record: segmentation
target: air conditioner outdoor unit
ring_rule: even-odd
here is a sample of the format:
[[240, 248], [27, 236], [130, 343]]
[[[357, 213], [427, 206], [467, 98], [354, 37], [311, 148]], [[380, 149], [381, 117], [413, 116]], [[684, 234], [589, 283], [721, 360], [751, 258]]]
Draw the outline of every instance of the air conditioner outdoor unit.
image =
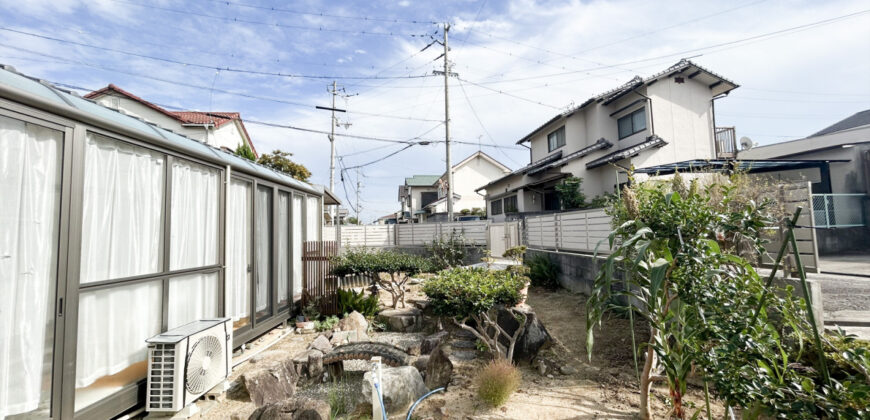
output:
[[194, 321], [148, 339], [148, 354], [146, 402], [146, 410], [150, 412], [178, 412], [226, 379], [231, 371], [232, 327], [230, 318], [219, 318]]

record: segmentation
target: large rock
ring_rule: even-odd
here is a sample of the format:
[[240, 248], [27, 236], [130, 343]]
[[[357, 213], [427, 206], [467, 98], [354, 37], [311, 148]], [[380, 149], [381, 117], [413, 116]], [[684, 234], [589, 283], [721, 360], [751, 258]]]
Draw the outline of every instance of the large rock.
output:
[[[514, 360], [531, 361], [536, 356], [541, 349], [552, 342], [552, 338], [545, 327], [537, 317], [531, 308], [514, 308], [515, 311], [525, 315], [527, 319], [525, 331], [518, 337], [514, 352]], [[499, 324], [507, 333], [512, 335], [519, 326], [519, 322], [509, 310], [503, 308], [498, 311], [497, 319]], [[502, 344], [507, 345], [508, 341], [502, 337]]]
[[248, 420], [330, 420], [330, 405], [325, 401], [306, 398], [292, 398], [279, 402], [268, 404], [259, 408], [252, 413]]
[[307, 365], [307, 369], [308, 377], [314, 379], [319, 379], [324, 371], [323, 360], [323, 353], [317, 350], [312, 350], [308, 355]]
[[434, 389], [447, 386], [451, 381], [453, 370], [453, 364], [443, 351], [440, 345], [429, 355], [426, 367], [425, 385], [430, 389]]
[[[404, 366], [393, 368], [384, 366], [382, 371], [383, 385], [382, 395], [387, 412], [392, 414], [399, 413], [404, 413], [411, 404], [428, 392], [420, 372], [412, 366]], [[371, 399], [373, 386], [372, 371], [365, 373], [361, 386], [360, 392], [356, 393], [357, 403], [361, 405], [371, 405]]]
[[291, 397], [295, 394], [298, 377], [293, 363], [290, 359], [268, 363], [263, 363], [262, 366], [248, 372], [243, 375], [245, 387], [252, 401], [259, 407], [267, 404], [279, 402]]
[[314, 340], [310, 346], [311, 350], [312, 349], [318, 350], [324, 354], [329, 353], [332, 349], [332, 345], [329, 339], [324, 335], [320, 335]]
[[447, 330], [442, 330], [426, 337], [422, 340], [421, 346], [420, 353], [424, 355], [429, 354], [437, 347], [444, 342], [447, 338], [449, 334]]
[[354, 311], [349, 314], [339, 321], [338, 326], [339, 330], [344, 331], [356, 331], [358, 336], [365, 335], [368, 329], [368, 323], [363, 315], [356, 311]]
[[381, 322], [385, 323], [389, 331], [402, 332], [416, 332], [422, 330], [422, 311], [417, 308], [408, 307], [400, 309], [388, 309], [380, 312], [378, 318]]

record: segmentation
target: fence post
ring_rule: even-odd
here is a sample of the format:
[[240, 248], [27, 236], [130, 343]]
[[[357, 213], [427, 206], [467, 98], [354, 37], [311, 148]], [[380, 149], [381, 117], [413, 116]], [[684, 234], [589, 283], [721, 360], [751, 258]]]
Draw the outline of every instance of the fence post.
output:
[[367, 225], [363, 225], [364, 247], [368, 248], [367, 241]]
[[589, 233], [588, 211], [584, 213], [584, 228], [586, 240], [586, 251], [590, 250], [591, 246], [590, 242]]
[[829, 211], [830, 205], [829, 201], [830, 197], [827, 193], [823, 195], [824, 201], [825, 215], [826, 227], [830, 227], [831, 223]]
[[409, 222], [408, 224], [410, 225], [411, 229], [411, 244], [412, 246], [415, 245], [414, 224], [413, 222]]
[[555, 251], [558, 252], [560, 247], [561, 240], [560, 229], [560, 220], [559, 213], [554, 213], [554, 241]]

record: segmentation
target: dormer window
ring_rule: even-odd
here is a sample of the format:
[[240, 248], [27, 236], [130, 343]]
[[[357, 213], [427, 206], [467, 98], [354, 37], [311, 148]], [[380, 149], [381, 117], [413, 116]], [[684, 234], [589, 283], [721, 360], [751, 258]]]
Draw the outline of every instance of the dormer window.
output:
[[646, 121], [645, 108], [641, 108], [618, 119], [618, 134], [620, 140], [646, 129]]
[[566, 142], [565, 137], [565, 127], [563, 126], [548, 135], [548, 152], [551, 152], [565, 145]]

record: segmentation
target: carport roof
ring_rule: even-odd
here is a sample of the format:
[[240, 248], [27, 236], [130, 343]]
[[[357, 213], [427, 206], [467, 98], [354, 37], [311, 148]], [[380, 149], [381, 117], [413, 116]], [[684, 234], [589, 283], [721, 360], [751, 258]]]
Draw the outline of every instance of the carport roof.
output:
[[737, 161], [725, 159], [714, 159], [710, 160], [691, 160], [636, 169], [635, 173], [659, 175], [667, 175], [676, 172], [725, 172], [738, 171], [750, 173], [755, 173], [810, 168], [819, 168], [832, 163], [840, 163], [849, 162], [849, 160], [741, 160]]

